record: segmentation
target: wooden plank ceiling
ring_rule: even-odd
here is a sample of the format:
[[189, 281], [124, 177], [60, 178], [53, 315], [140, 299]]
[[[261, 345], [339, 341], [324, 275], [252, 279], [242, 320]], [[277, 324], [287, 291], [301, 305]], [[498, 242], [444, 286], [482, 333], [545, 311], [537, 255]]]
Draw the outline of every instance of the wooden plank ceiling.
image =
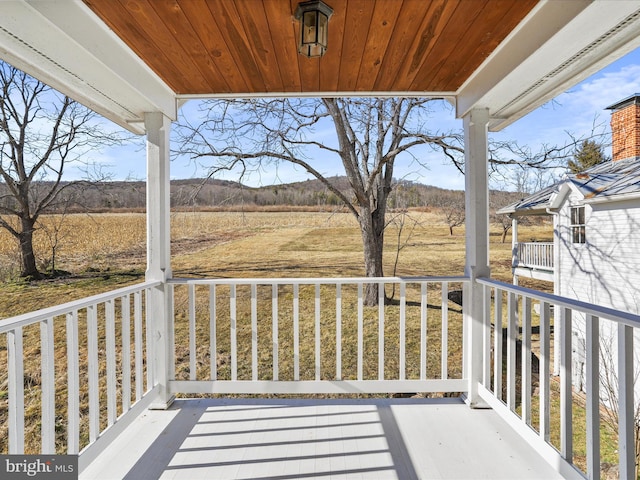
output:
[[297, 36], [299, 27], [293, 16], [299, 0], [83, 0], [127, 45], [179, 95], [304, 93], [321, 92], [455, 92], [493, 50], [532, 9], [539, 0], [325, 0], [335, 11], [329, 22], [328, 52], [321, 58], [310, 59], [297, 54]]

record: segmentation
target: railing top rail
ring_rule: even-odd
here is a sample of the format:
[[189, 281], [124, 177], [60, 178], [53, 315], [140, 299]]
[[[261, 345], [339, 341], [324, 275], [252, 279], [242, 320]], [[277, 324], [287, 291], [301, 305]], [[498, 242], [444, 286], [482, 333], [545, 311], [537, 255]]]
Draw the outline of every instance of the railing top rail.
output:
[[555, 244], [552, 242], [539, 242], [535, 241], [531, 242], [519, 242], [521, 241], [517, 242], [520, 245], [547, 245], [552, 246]]
[[327, 277], [321, 277], [311, 278], [307, 277], [293, 278], [211, 278], [207, 279], [189, 278], [173, 278], [166, 281], [173, 284], [220, 285], [248, 285], [252, 284], [261, 285], [291, 285], [295, 284], [302, 285], [327, 284], [378, 283], [409, 283], [432, 282], [467, 282], [471, 279], [466, 276], [417, 276], [413, 277], [337, 277], [333, 278]]
[[505, 291], [530, 297], [543, 301], [552, 305], [556, 305], [574, 310], [578, 310], [595, 316], [601, 318], [622, 323], [631, 327], [640, 328], [640, 315], [622, 311], [581, 301], [555, 295], [487, 278], [477, 278], [478, 283], [489, 286], [497, 287]]
[[39, 322], [54, 317], [87, 307], [91, 305], [104, 302], [118, 298], [144, 289], [151, 288], [161, 285], [162, 281], [149, 281], [125, 287], [115, 290], [69, 302], [59, 305], [0, 320], [0, 333], [4, 333], [12, 330], [18, 327], [22, 327]]

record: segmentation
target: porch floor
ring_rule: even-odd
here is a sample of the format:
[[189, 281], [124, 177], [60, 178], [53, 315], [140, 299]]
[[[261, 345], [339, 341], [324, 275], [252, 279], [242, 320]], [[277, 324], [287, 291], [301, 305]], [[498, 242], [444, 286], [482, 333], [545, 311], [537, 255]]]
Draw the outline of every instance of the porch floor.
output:
[[492, 410], [472, 410], [457, 398], [441, 399], [364, 399], [360, 400], [258, 399], [179, 399], [166, 411], [145, 411], [79, 477], [88, 480], [113, 479], [273, 479], [277, 480], [318, 478], [323, 479], [549, 479], [562, 478]]

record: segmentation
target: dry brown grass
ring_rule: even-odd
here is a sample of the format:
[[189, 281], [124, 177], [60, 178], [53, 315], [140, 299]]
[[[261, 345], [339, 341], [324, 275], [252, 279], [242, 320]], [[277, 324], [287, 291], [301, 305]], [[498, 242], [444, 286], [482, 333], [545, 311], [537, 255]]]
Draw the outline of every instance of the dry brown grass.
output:
[[[296, 276], [309, 275], [300, 268], [331, 276], [342, 274], [360, 275], [362, 262], [360, 234], [354, 218], [349, 213], [301, 212], [173, 212], [172, 219], [173, 269], [178, 274], [235, 271], [262, 272], [262, 276], [285, 270]], [[53, 216], [43, 218], [44, 227], [35, 233], [35, 246], [41, 265], [50, 265], [52, 248], [50, 234], [58, 225], [58, 243], [56, 251], [56, 268], [78, 274], [110, 271], [117, 273], [143, 270], [145, 263], [145, 216], [137, 213], [83, 215]], [[446, 227], [436, 212], [411, 212], [419, 222], [401, 255], [398, 273], [405, 275], [419, 274], [442, 275], [461, 273], [464, 265], [464, 228], [457, 229], [454, 236], [449, 236]], [[0, 278], [7, 279], [17, 272], [19, 254], [15, 240], [3, 229], [0, 233]], [[498, 230], [491, 232], [492, 264], [494, 275], [505, 278], [509, 277], [510, 243], [500, 244]], [[386, 235], [386, 272], [390, 275], [395, 255], [397, 237], [394, 225], [390, 225]], [[524, 237], [548, 234], [548, 227], [531, 227], [530, 232], [521, 227], [521, 233]]]
[[[361, 276], [363, 271], [360, 233], [353, 217], [346, 213], [308, 212], [177, 212], [172, 214], [172, 265], [175, 276], [204, 277], [330, 277]], [[57, 268], [70, 271], [72, 276], [37, 283], [7, 282], [0, 284], [0, 319], [113, 289], [143, 280], [145, 260], [145, 222], [143, 214], [123, 214], [70, 215], [63, 221], [59, 234]], [[462, 275], [464, 267], [464, 229], [459, 228], [453, 237], [434, 212], [417, 212], [412, 214], [419, 222], [408, 241], [406, 229], [400, 243], [406, 244], [400, 255], [396, 275]], [[28, 451], [35, 453], [39, 439], [39, 349], [39, 327], [25, 328], [27, 420], [29, 426], [27, 436]], [[329, 314], [336, 306], [329, 292], [323, 294], [322, 341], [322, 378], [335, 376], [335, 322]], [[312, 378], [313, 350], [313, 309], [309, 292], [301, 291], [301, 378]], [[280, 378], [292, 379], [291, 339], [290, 310], [291, 291], [283, 289], [279, 309], [283, 320], [279, 337], [283, 352], [279, 360]], [[368, 359], [364, 378], [377, 376], [377, 308], [365, 313], [365, 350]], [[511, 244], [500, 244], [500, 233], [491, 231], [491, 257], [494, 277], [510, 280]], [[390, 306], [385, 330], [390, 340], [385, 345], [387, 376], [397, 374], [398, 309]], [[176, 326], [178, 367], [177, 376], [184, 376], [188, 353], [185, 347], [184, 292], [178, 292]], [[454, 376], [460, 370], [460, 314], [452, 310], [450, 314], [450, 371]], [[429, 317], [429, 329], [435, 336], [430, 340], [429, 377], [437, 376], [439, 351], [439, 310]], [[208, 335], [202, 311], [199, 315], [198, 377], [208, 377]], [[356, 301], [345, 290], [343, 338], [344, 345], [353, 345], [355, 332], [353, 321]], [[250, 352], [246, 349], [247, 311], [240, 310], [240, 342], [245, 345], [239, 353], [239, 378], [247, 378]], [[266, 378], [272, 362], [270, 328], [266, 327], [260, 337], [260, 376]], [[12, 240], [3, 231], [0, 235], [0, 269], [10, 270], [17, 254]], [[7, 370], [0, 368], [0, 439], [6, 439]], [[395, 261], [397, 230], [391, 224], [386, 236], [385, 269], [390, 276]], [[63, 353], [56, 361], [60, 414], [66, 409], [65, 358]], [[354, 378], [355, 358], [354, 348], [343, 350], [343, 378]], [[218, 352], [223, 364], [219, 374], [228, 377], [228, 335], [218, 337]], [[417, 324], [415, 309], [408, 309], [408, 350], [414, 347]], [[0, 365], [6, 365], [6, 337], [0, 336]], [[36, 235], [36, 245], [47, 250], [47, 236], [43, 230]], [[269, 319], [271, 306], [268, 291], [260, 305]], [[407, 377], [416, 378], [415, 359], [409, 359]], [[62, 346], [64, 328], [61, 324], [55, 340]], [[85, 414], [87, 401], [85, 379], [81, 401]], [[57, 428], [60, 435], [64, 434], [64, 416]], [[80, 332], [86, 332], [85, 320], [80, 317]], [[531, 235], [543, 234], [544, 228], [536, 227]], [[229, 311], [224, 299], [218, 311]], [[220, 331], [228, 330], [221, 315]], [[0, 440], [0, 451], [6, 451], [6, 443]], [[104, 378], [105, 364], [101, 359], [100, 369]], [[83, 425], [82, 436], [86, 442], [87, 432]], [[44, 220], [56, 224], [56, 216]], [[100, 347], [104, 351], [104, 340], [101, 336]], [[80, 374], [86, 378], [86, 365]], [[80, 351], [81, 358], [86, 358], [86, 351]]]

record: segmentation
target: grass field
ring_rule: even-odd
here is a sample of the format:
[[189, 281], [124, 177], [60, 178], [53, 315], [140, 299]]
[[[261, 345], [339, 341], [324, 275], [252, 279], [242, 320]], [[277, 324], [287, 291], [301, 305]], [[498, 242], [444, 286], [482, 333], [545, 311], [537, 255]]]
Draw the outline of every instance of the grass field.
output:
[[[354, 218], [349, 213], [302, 212], [177, 212], [172, 214], [172, 265], [174, 276], [222, 277], [313, 276], [359, 276], [364, 274], [360, 233]], [[0, 232], [0, 278], [6, 280], [0, 284], [0, 319], [137, 282], [143, 279], [146, 260], [144, 214], [67, 215], [59, 228], [56, 252], [56, 269], [71, 272], [68, 277], [47, 280], [34, 284], [16, 281], [19, 254], [14, 240], [4, 231]], [[405, 224], [400, 243], [404, 247], [400, 252], [397, 275], [459, 275], [464, 271], [464, 228], [457, 228], [452, 237], [437, 213], [412, 212], [410, 217], [418, 222], [408, 239], [409, 221]], [[492, 276], [510, 282], [511, 237], [501, 244], [498, 228], [491, 231], [491, 254]], [[46, 230], [53, 231], [60, 219], [54, 216], [44, 219], [44, 224], [51, 227], [37, 231], [35, 243], [41, 264], [50, 264], [51, 242]], [[393, 221], [388, 228], [385, 239], [385, 274], [392, 275], [398, 241], [398, 230]], [[520, 228], [522, 238], [550, 236], [550, 226]]]
[[[175, 277], [223, 278], [242, 277], [336, 277], [359, 276], [363, 275], [361, 237], [355, 220], [348, 213], [294, 212], [177, 212], [172, 214], [172, 269]], [[56, 268], [70, 273], [66, 276], [33, 283], [11, 280], [0, 283], [0, 319], [143, 281], [145, 265], [145, 218], [143, 214], [124, 214], [73, 215], [66, 217], [57, 230]], [[395, 273], [399, 276], [431, 275], [436, 276], [462, 275], [464, 271], [464, 228], [457, 228], [452, 237], [437, 213], [413, 212], [400, 233], [397, 223], [391, 222], [385, 236], [385, 273], [392, 276], [399, 244], [401, 248]], [[511, 239], [500, 242], [500, 231], [495, 227], [490, 234], [490, 257], [493, 277], [507, 282], [511, 280]], [[17, 252], [11, 239], [4, 232], [0, 236], [0, 271], [7, 280], [15, 273]], [[26, 389], [34, 392], [26, 411], [33, 424], [27, 438], [35, 439], [30, 444], [35, 451], [39, 429], [38, 423], [37, 365]], [[453, 375], [460, 369], [461, 315], [450, 315], [451, 340], [449, 355]], [[577, 458], [583, 457], [584, 408], [577, 404], [575, 411]], [[520, 227], [521, 238], [549, 239], [551, 226]], [[177, 363], [189, 354], [179, 346], [181, 336], [187, 334], [183, 316], [176, 317]], [[39, 231], [36, 240], [42, 258], [50, 257], [51, 243], [45, 231]], [[0, 417], [6, 418], [7, 378], [0, 376]], [[282, 378], [291, 376], [291, 359], [284, 355], [279, 359]], [[239, 379], [249, 375], [246, 366], [249, 362], [246, 351], [239, 356]], [[368, 350], [374, 349], [376, 331], [372, 328], [364, 340]], [[344, 356], [345, 378], [352, 376], [354, 359]], [[332, 352], [327, 352], [322, 371], [331, 371], [334, 367]], [[261, 371], [267, 371], [272, 360], [268, 354], [260, 357]], [[312, 357], [313, 344], [301, 345], [301, 357]], [[26, 356], [37, 355], [39, 340], [24, 349]], [[6, 363], [6, 339], [0, 340], [0, 362]], [[323, 319], [324, 335], [334, 336], [331, 324]], [[39, 329], [25, 330], [25, 346], [29, 345], [28, 335], [39, 336]], [[388, 342], [389, 358], [394, 359], [397, 345]], [[389, 321], [389, 338], [397, 338], [394, 322]], [[6, 421], [0, 421], [0, 439], [6, 438]], [[46, 218], [54, 232], [59, 218]], [[347, 343], [353, 333], [346, 325], [343, 334]], [[64, 380], [64, 359], [56, 367]], [[175, 298], [177, 306], [184, 302], [184, 292]], [[186, 378], [187, 372], [178, 368], [177, 378]], [[204, 346], [198, 350], [198, 357], [208, 355]], [[268, 346], [271, 340], [267, 335], [259, 340]], [[291, 344], [291, 338], [280, 338], [282, 345]], [[364, 376], [374, 378], [375, 371], [366, 371]], [[0, 451], [6, 451], [6, 443], [0, 440]], [[553, 432], [553, 443], [559, 443], [557, 432]], [[289, 293], [283, 292], [283, 310]], [[397, 370], [397, 364], [390, 363], [386, 368]], [[223, 352], [226, 347], [222, 340], [218, 346]], [[612, 448], [611, 454], [605, 453], [606, 460], [615, 455]], [[219, 373], [224, 376], [228, 373], [224, 366]], [[408, 329], [416, 328], [408, 319]], [[345, 300], [346, 317], [350, 308]], [[208, 365], [205, 358], [198, 365]], [[208, 371], [199, 372], [206, 378]], [[302, 372], [303, 377], [313, 374]]]

